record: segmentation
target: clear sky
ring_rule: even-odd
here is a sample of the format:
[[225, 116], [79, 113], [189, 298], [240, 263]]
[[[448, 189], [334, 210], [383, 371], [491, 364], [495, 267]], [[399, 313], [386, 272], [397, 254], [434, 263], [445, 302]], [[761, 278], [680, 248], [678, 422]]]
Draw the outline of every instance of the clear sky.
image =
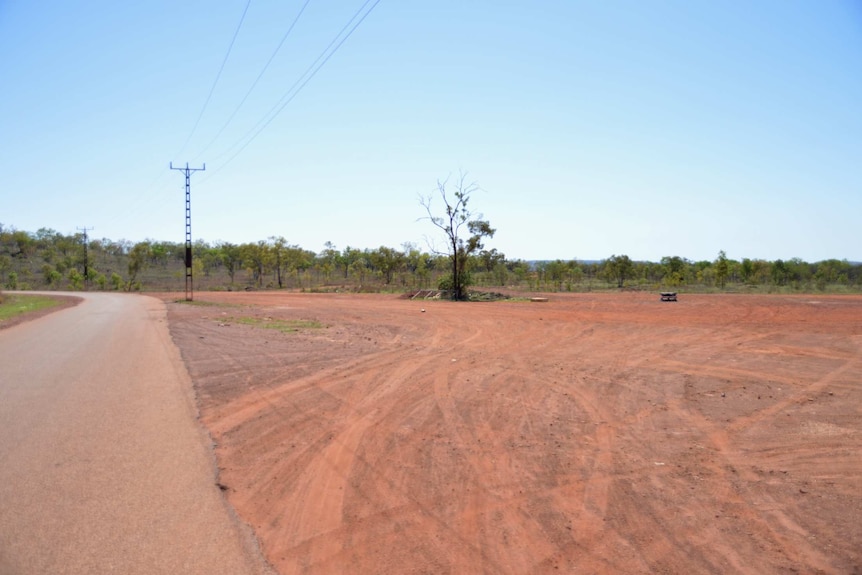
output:
[[[94, 238], [184, 241], [184, 176], [167, 165], [207, 166], [192, 176], [193, 238], [240, 243], [278, 236], [317, 253], [329, 240], [338, 248], [396, 247], [436, 237], [418, 199], [435, 191], [437, 180], [464, 171], [482, 187], [471, 202], [498, 231], [488, 244], [514, 259], [602, 259], [614, 254], [655, 261], [666, 255], [713, 260], [722, 248], [730, 258], [862, 259], [862, 4], [858, 0], [638, 1], [342, 0], [149, 0], [145, 2], [0, 0], [0, 223], [30, 232], [46, 226], [66, 234], [90, 226]], [[291, 90], [356, 14], [370, 13], [301, 90]]]

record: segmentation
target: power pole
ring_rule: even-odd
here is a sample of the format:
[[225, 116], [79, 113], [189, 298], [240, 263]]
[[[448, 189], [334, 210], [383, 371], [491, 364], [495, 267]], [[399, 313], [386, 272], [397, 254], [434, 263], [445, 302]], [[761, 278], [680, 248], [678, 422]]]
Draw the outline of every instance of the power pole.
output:
[[85, 253], [84, 262], [84, 275], [85, 285], [88, 290], [89, 286], [89, 281], [88, 258], [88, 231], [91, 231], [95, 228], [89, 228], [83, 227], [85, 228], [76, 228], [83, 233], [83, 240]]
[[185, 168], [174, 168], [171, 161], [169, 169], [181, 171], [185, 172], [185, 219], [186, 223], [185, 234], [185, 297], [186, 301], [193, 301], [193, 286], [192, 253], [191, 218], [190, 199], [190, 181], [191, 173], [205, 170], [205, 162], [202, 168], [190, 168], [187, 162]]

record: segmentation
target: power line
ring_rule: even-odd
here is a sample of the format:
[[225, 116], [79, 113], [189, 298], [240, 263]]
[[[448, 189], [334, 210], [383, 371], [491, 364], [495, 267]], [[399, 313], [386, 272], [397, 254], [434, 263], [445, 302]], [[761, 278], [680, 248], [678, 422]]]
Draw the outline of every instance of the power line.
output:
[[240, 144], [244, 139], [248, 138], [241, 147], [214, 171], [209, 175], [212, 177], [237, 157], [281, 112], [297, 95], [338, 50], [357, 28], [374, 9], [381, 0], [376, 0], [339, 42], [339, 38], [372, 0], [366, 0], [365, 2], [341, 30], [336, 35], [330, 43], [292, 86], [288, 89], [277, 103], [243, 137], [225, 151], [220, 157], [230, 152], [230, 150]]
[[[224, 58], [206, 99], [198, 115], [193, 127], [182, 146], [181, 151], [176, 155], [180, 155], [187, 146], [196, 131], [203, 116], [206, 110], [232, 51], [233, 46], [241, 28], [250, 6], [251, 0], [247, 1]], [[125, 218], [132, 214], [139, 214], [141, 205], [145, 202], [152, 203], [158, 203], [169, 194], [164, 187], [155, 198], [150, 193], [164, 177], [165, 173], [160, 171], [150, 184], [144, 187], [145, 192], [137, 194], [132, 203], [126, 205], [126, 210], [118, 215], [114, 215], [113, 219], [119, 218]]]
[[210, 101], [231, 52], [236, 39], [241, 28], [251, 2], [251, 0], [248, 0], [224, 58], [206, 99], [195, 122], [193, 127], [182, 147], [178, 155], [182, 154], [195, 132]]
[[204, 171], [206, 168], [205, 164], [200, 168], [190, 168], [187, 162], [185, 168], [174, 168], [171, 161], [169, 165], [171, 170], [183, 171], [185, 175], [185, 217], [186, 221], [185, 244], [185, 295], [186, 301], [193, 301], [193, 277], [192, 254], [191, 217], [190, 200], [190, 178], [192, 173], [198, 171]]
[[[317, 58], [264, 116], [240, 139], [221, 154], [222, 158], [239, 144], [243, 144], [228, 160], [225, 165], [234, 160], [283, 110], [339, 49], [376, 7], [380, 0], [365, 0], [361, 7], [351, 17]], [[131, 200], [119, 214], [112, 210], [114, 218], [125, 219], [131, 214], [138, 214], [144, 205], [157, 205], [171, 193], [164, 183], [164, 172], [160, 172], [144, 189], [145, 191], [135, 193]], [[239, 34], [250, 6], [251, 0], [247, 0], [243, 11], [217, 74], [192, 129], [182, 146], [185, 150], [195, 133], [207, 109]], [[277, 47], [231, 118], [236, 114], [267, 69], [305, 11], [311, 0], [306, 0]], [[220, 171], [224, 165], [215, 170], [211, 170], [209, 177]], [[209, 176], [202, 181], [207, 181]]]
[[76, 229], [81, 231], [83, 235], [84, 253], [84, 278], [85, 284], [89, 285], [89, 277], [88, 244], [88, 231], [92, 231], [94, 228], [89, 228], [85, 227], [81, 228], [80, 227]]
[[[247, 0], [245, 7], [223, 60], [205, 101], [191, 130], [182, 146], [181, 151], [176, 155], [180, 155], [185, 149], [196, 131], [203, 116], [206, 110], [225, 67], [235, 41], [242, 26], [248, 10], [250, 6], [251, 0]], [[125, 218], [132, 214], [138, 214], [140, 211], [140, 206], [145, 202], [152, 203], [156, 203], [168, 195], [164, 187], [157, 197], [153, 197], [150, 193], [165, 176], [164, 172], [159, 171], [158, 175], [154, 178], [150, 184], [144, 187], [145, 192], [137, 194], [132, 203], [126, 205], [125, 211], [117, 215], [115, 211], [112, 219]]]
[[221, 135], [231, 122], [242, 107], [278, 53], [288, 37], [291, 33], [311, 0], [306, 0], [299, 12], [281, 39], [279, 43], [262, 69], [242, 99], [213, 138], [195, 158], [199, 157], [204, 154]]

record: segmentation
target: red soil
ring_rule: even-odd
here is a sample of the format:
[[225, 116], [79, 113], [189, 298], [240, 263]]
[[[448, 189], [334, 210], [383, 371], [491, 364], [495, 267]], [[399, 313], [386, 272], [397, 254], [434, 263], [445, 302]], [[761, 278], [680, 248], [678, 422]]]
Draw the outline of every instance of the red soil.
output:
[[[199, 293], [196, 300], [226, 304], [217, 306], [168, 305], [172, 332], [196, 385], [202, 420], [214, 436], [222, 486], [240, 516], [255, 529], [268, 559], [280, 573], [862, 573], [862, 297], [682, 295], [677, 303], [661, 303], [656, 293], [549, 295], [550, 302], [460, 303], [404, 300], [393, 296], [262, 293]], [[286, 333], [238, 322], [251, 317], [322, 322], [323, 326]]]

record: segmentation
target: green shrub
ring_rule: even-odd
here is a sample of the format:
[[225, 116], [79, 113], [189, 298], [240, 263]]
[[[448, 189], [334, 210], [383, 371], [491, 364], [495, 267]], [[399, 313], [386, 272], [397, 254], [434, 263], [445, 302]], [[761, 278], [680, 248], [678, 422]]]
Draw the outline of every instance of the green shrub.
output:
[[83, 289], [84, 277], [75, 267], [69, 270], [68, 278], [72, 289], [77, 291]]

